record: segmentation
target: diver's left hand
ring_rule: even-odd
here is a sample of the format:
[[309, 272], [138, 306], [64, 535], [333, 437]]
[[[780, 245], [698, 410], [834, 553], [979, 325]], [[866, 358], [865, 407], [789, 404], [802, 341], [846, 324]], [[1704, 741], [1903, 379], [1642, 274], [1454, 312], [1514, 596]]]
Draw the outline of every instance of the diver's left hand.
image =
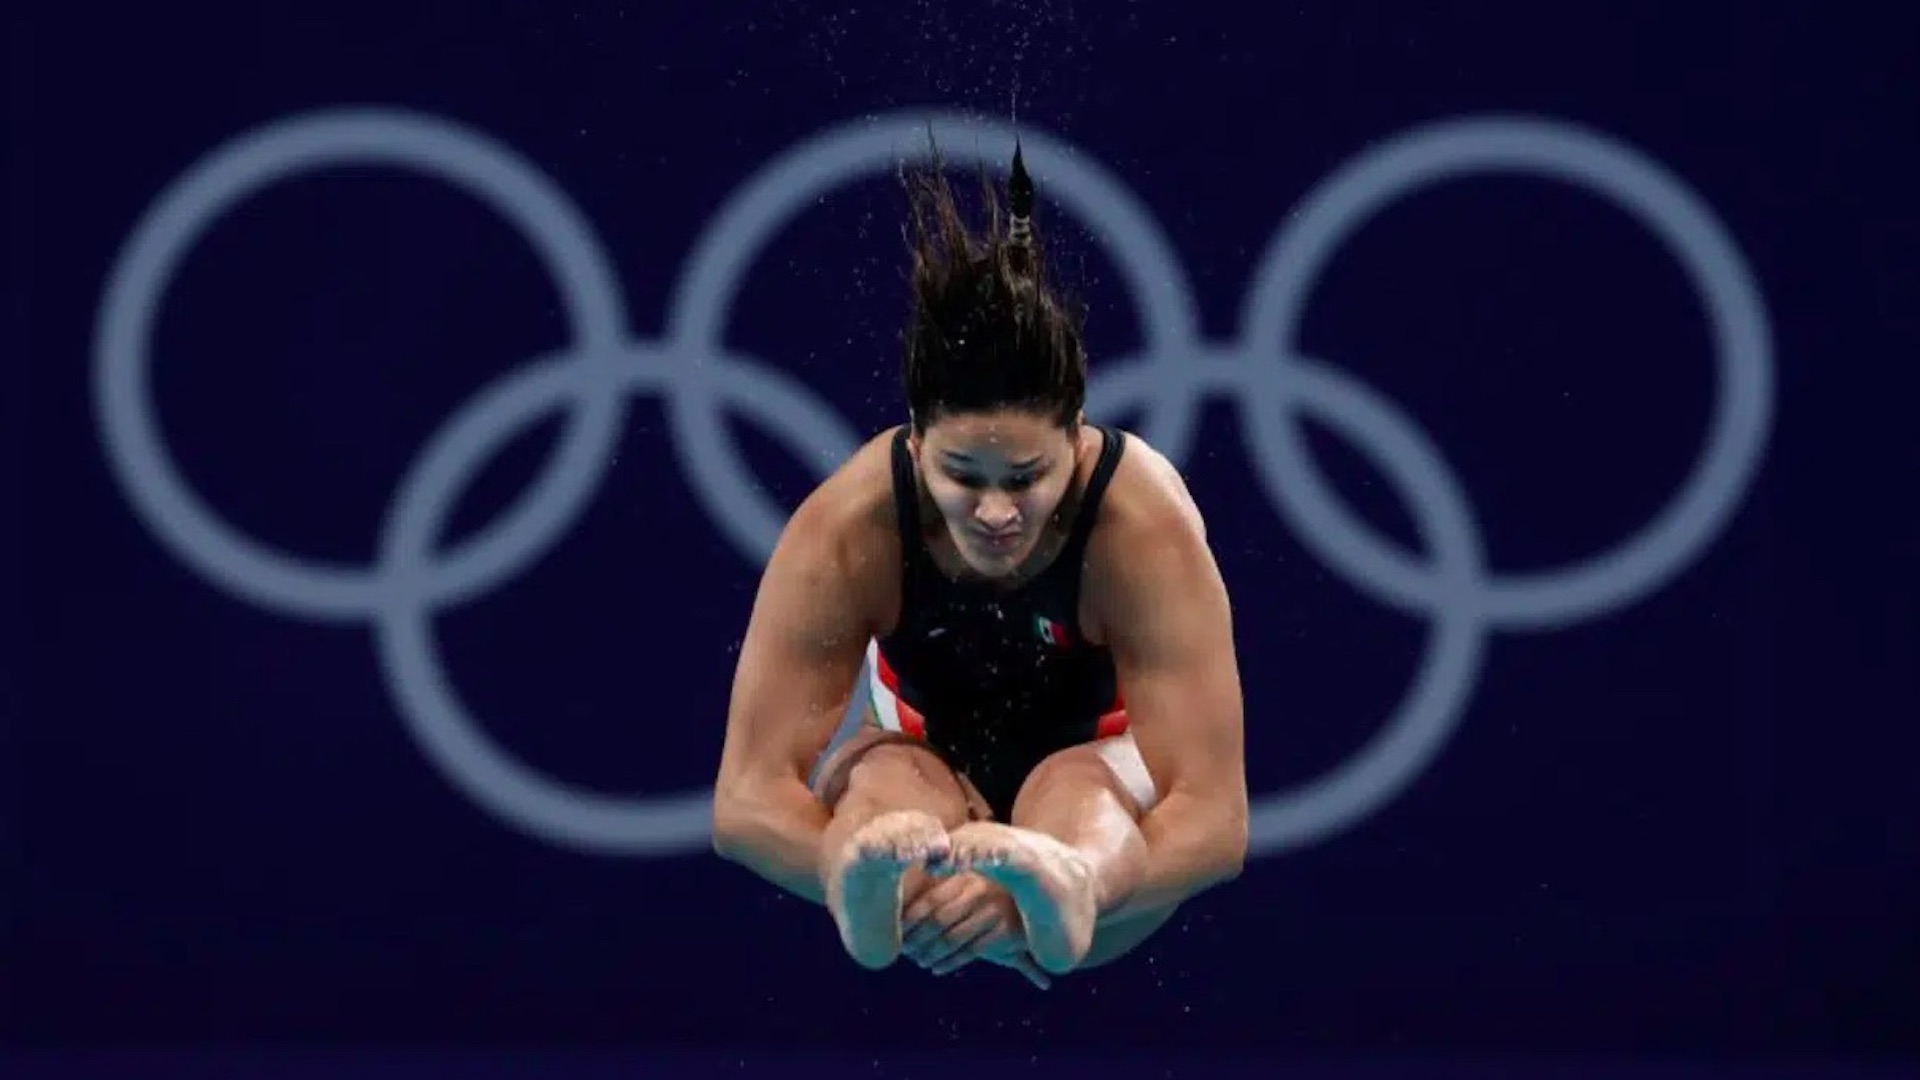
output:
[[1041, 990], [1051, 987], [1050, 979], [1027, 955], [1025, 930], [1016, 906], [1003, 887], [979, 875], [965, 872], [950, 876], [929, 878], [902, 909], [903, 955], [936, 975], [947, 975], [979, 959], [1013, 969]]

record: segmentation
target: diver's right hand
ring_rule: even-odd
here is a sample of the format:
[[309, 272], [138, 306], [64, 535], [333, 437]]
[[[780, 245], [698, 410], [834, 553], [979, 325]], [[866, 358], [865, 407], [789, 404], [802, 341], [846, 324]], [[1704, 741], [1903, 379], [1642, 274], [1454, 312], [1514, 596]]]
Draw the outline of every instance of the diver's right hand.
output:
[[902, 908], [902, 951], [910, 960], [936, 975], [948, 975], [979, 959], [1015, 970], [1038, 988], [1048, 989], [1052, 981], [1027, 952], [1025, 930], [1015, 903], [1004, 888], [979, 874], [961, 873], [943, 877], [927, 876]]

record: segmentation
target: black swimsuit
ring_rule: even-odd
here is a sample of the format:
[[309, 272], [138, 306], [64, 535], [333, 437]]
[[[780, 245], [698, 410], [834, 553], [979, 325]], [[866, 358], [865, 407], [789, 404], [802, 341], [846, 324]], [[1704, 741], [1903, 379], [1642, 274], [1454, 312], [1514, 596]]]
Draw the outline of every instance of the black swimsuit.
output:
[[875, 678], [894, 695], [901, 730], [923, 740], [979, 789], [998, 820], [1007, 821], [1022, 783], [1035, 766], [1057, 750], [1125, 731], [1125, 714], [1110, 652], [1082, 641], [1078, 617], [1085, 550], [1103, 496], [1121, 457], [1125, 440], [1120, 432], [1102, 427], [1103, 449], [1081, 495], [1068, 538], [1055, 560], [1033, 579], [1013, 589], [987, 581], [958, 581], [939, 570], [925, 542], [916, 474], [902, 428], [892, 446], [893, 488], [904, 560], [900, 617], [894, 630], [876, 643]]

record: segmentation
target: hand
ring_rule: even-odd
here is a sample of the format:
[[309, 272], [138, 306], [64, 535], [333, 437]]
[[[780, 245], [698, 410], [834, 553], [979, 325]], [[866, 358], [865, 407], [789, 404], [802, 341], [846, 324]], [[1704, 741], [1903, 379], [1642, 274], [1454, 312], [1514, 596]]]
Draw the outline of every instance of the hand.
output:
[[1013, 901], [1001, 886], [977, 874], [964, 873], [926, 878], [904, 906], [901, 919], [903, 954], [935, 975], [947, 975], [978, 959], [1016, 970], [1039, 989], [1050, 988], [1050, 979], [1027, 954], [1025, 930]]

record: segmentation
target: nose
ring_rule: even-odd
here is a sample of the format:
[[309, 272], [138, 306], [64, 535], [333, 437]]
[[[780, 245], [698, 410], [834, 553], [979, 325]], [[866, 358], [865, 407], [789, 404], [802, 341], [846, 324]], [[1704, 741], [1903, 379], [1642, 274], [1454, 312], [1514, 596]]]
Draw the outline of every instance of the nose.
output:
[[975, 518], [982, 529], [995, 533], [1007, 531], [1017, 523], [1019, 515], [1017, 506], [1012, 499], [1002, 494], [992, 494], [982, 498], [975, 510]]

